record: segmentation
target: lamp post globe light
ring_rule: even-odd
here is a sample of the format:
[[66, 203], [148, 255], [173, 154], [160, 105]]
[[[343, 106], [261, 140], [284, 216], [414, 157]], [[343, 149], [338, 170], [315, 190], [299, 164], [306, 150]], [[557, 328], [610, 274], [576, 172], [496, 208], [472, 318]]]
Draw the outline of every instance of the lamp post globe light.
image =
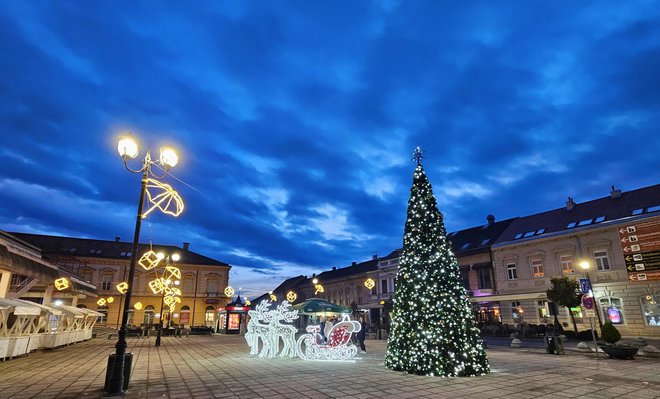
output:
[[150, 149], [147, 150], [139, 169], [131, 169], [128, 164], [130, 160], [137, 158], [139, 154], [139, 145], [131, 136], [124, 136], [118, 142], [117, 150], [123, 160], [125, 168], [132, 173], [142, 174], [137, 213], [127, 282], [128, 286], [124, 299], [121, 325], [118, 332], [118, 340], [115, 346], [116, 352], [109, 356], [104, 389], [107, 396], [115, 396], [122, 395], [128, 387], [132, 358], [132, 353], [126, 354], [127, 344], [126, 340], [128, 316], [131, 308], [131, 300], [137, 260], [141, 221], [144, 216], [143, 209], [147, 187], [150, 178], [161, 178], [168, 174], [169, 170], [178, 163], [178, 157], [175, 151], [169, 147], [163, 147], [160, 152], [160, 158], [156, 161], [152, 160]]
[[600, 311], [598, 307], [597, 301], [593, 292], [592, 281], [591, 283], [590, 277], [588, 271], [590, 268], [590, 262], [586, 260], [582, 260], [578, 265], [585, 271], [585, 276], [588, 282], [590, 290], [589, 293], [593, 299], [594, 307], [595, 312], [597, 315], [599, 326], [602, 332], [602, 323]]

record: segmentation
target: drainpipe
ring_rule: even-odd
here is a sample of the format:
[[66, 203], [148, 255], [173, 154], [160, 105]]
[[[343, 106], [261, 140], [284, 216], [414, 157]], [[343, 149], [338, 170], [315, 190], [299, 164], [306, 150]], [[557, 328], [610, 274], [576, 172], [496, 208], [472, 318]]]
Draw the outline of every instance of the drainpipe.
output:
[[196, 304], [197, 298], [198, 282], [199, 274], [199, 270], [197, 270], [195, 281], [195, 286], [193, 303], [192, 318], [191, 325], [191, 329], [194, 325], [195, 315]]

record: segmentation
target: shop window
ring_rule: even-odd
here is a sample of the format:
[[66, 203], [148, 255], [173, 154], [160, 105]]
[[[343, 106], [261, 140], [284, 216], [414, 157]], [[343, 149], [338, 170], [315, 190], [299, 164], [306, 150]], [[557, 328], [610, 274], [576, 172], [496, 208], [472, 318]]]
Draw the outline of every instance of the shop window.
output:
[[477, 270], [478, 284], [478, 288], [481, 289], [491, 289], [492, 287], [491, 276], [491, 272], [490, 268], [482, 268]]
[[614, 297], [605, 297], [599, 299], [599, 303], [603, 316], [604, 320], [608, 320], [614, 324], [624, 324], [624, 315], [622, 301], [620, 298]]
[[510, 280], [515, 280], [518, 278], [517, 275], [517, 267], [515, 263], [510, 263], [512, 264], [507, 264], [507, 279]]
[[640, 300], [642, 311], [642, 315], [647, 326], [654, 326], [660, 327], [660, 306], [657, 301], [657, 297], [652, 295], [641, 296]]
[[541, 259], [533, 259], [531, 262], [532, 270], [532, 274], [534, 278], [540, 278], [544, 277], [544, 267], [543, 260]]
[[540, 320], [545, 323], [549, 321], [550, 316], [549, 305], [548, 301], [544, 300], [538, 300], [537, 303], [537, 307], [538, 315]]
[[564, 275], [574, 274], [575, 270], [573, 266], [573, 256], [571, 255], [560, 255], [560, 263], [562, 267], [562, 271]]
[[190, 307], [186, 305], [185, 305], [181, 307], [179, 319], [179, 324], [187, 325], [190, 324]]
[[154, 311], [155, 311], [154, 307], [155, 306], [149, 305], [144, 308], [143, 322], [145, 325], [149, 325], [153, 324], [154, 320]]
[[606, 271], [610, 270], [610, 264], [607, 251], [605, 250], [601, 250], [599, 251], [594, 251], [593, 255], [594, 257], [594, 261], [596, 265], [596, 270], [599, 271]]
[[208, 306], [206, 307], [205, 316], [205, 325], [210, 327], [214, 327], [215, 318], [216, 312], [215, 308], [212, 306]]
[[523, 310], [520, 302], [518, 301], [512, 301], [511, 304], [513, 323], [522, 323], [523, 321]]

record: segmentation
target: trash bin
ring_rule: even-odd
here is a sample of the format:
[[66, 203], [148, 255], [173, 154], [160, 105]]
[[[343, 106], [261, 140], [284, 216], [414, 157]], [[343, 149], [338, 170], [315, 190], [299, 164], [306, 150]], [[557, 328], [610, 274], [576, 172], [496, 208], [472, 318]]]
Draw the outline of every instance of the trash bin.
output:
[[546, 352], [549, 354], [555, 354], [556, 348], [556, 336], [548, 335], [547, 334], [544, 338], [545, 343], [546, 347]]
[[[125, 353], [125, 359], [123, 373], [123, 385], [122, 387], [125, 392], [128, 389], [131, 371], [132, 365], [132, 353]], [[117, 354], [111, 354], [108, 359], [104, 389], [105, 392], [108, 392], [110, 387], [111, 372]]]

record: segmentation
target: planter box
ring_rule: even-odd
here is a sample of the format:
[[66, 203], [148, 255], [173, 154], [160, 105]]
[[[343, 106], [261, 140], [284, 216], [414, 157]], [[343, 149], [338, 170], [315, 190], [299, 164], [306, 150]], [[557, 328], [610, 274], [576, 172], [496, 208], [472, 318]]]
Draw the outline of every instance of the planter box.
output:
[[634, 355], [636, 355], [639, 349], [638, 347], [623, 345], [604, 345], [599, 347], [611, 358], [624, 359], [633, 359]]

